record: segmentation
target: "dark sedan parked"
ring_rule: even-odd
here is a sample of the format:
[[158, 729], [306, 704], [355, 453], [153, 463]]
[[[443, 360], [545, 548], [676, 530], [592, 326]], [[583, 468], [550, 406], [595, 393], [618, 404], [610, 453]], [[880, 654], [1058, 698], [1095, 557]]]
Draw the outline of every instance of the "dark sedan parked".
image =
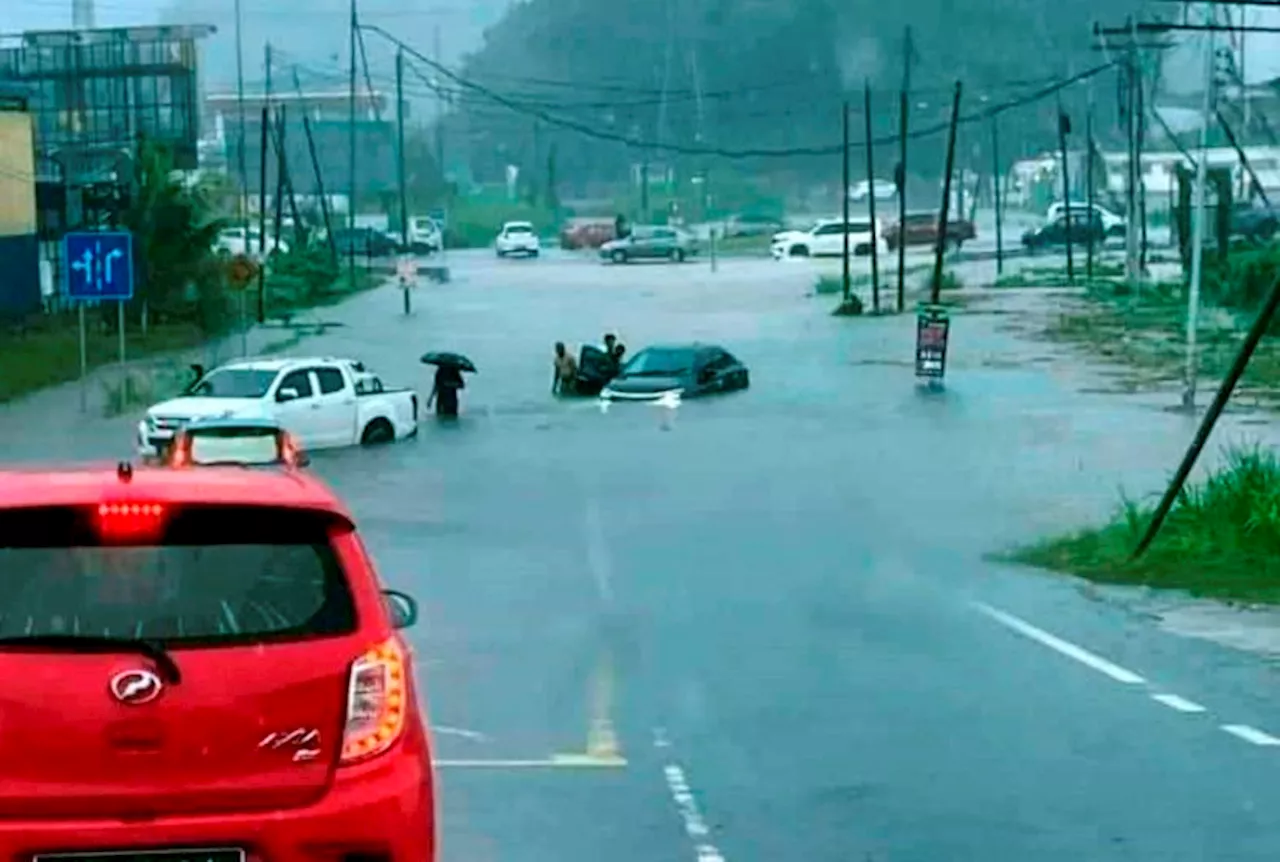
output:
[[1025, 231], [1021, 239], [1024, 247], [1033, 252], [1049, 248], [1066, 247], [1069, 238], [1071, 246], [1083, 246], [1088, 244], [1091, 236], [1094, 245], [1101, 248], [1107, 236], [1101, 218], [1096, 215], [1090, 218], [1088, 213], [1073, 210], [1070, 214], [1071, 220], [1069, 230], [1065, 216], [1061, 216], [1037, 228]]
[[369, 257], [382, 257], [396, 254], [399, 250], [399, 244], [383, 232], [367, 227], [338, 229], [334, 233], [334, 244], [339, 255], [355, 255]]
[[743, 389], [749, 387], [749, 373], [744, 364], [727, 351], [717, 345], [695, 344], [648, 347], [635, 354], [601, 392], [601, 398], [612, 400], [657, 400], [666, 397], [686, 398]]

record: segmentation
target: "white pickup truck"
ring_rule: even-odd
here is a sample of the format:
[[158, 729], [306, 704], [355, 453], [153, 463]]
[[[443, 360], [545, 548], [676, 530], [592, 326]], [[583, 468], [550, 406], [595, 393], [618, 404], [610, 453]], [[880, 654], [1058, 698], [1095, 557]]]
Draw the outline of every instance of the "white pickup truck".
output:
[[179, 427], [195, 419], [236, 418], [273, 418], [294, 436], [305, 450], [390, 442], [414, 435], [418, 430], [419, 397], [409, 389], [386, 389], [379, 378], [355, 360], [335, 358], [280, 358], [237, 361], [216, 368], [191, 385], [181, 396], [152, 406], [138, 425], [136, 445], [140, 456], [160, 457]]

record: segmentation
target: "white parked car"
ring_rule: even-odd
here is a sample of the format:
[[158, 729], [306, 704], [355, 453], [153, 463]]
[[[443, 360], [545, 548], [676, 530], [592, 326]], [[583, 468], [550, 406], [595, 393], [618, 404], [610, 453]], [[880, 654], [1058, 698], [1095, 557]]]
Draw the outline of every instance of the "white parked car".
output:
[[[1127, 231], [1127, 222], [1123, 217], [1095, 203], [1092, 208], [1101, 221], [1102, 227], [1106, 237], [1112, 238], [1125, 236]], [[1059, 201], [1050, 205], [1046, 214], [1046, 223], [1057, 222], [1068, 208], [1063, 202]], [[1088, 211], [1089, 207], [1087, 201], [1080, 201], [1072, 200], [1069, 205], [1070, 211], [1082, 214]]]
[[439, 224], [430, 217], [422, 216], [415, 216], [409, 219], [408, 239], [409, 243], [409, 251], [416, 254], [428, 254], [440, 251], [443, 245], [443, 232]]
[[[852, 220], [846, 225], [840, 220], [822, 220], [806, 231], [784, 231], [774, 235], [771, 244], [771, 254], [776, 259], [801, 257], [842, 256], [844, 246], [844, 234], [847, 228], [849, 236], [849, 248], [852, 256], [866, 256], [871, 254], [872, 226], [869, 220]], [[875, 234], [879, 252], [888, 254], [881, 227]]]
[[[256, 227], [231, 227], [221, 231], [215, 244], [215, 249], [233, 256], [244, 255], [259, 261], [265, 256], [259, 250], [261, 234]], [[289, 248], [283, 238], [278, 244], [272, 235], [266, 236], [265, 253], [268, 257], [277, 251], [287, 253]]]
[[532, 224], [526, 221], [513, 221], [504, 224], [495, 242], [495, 249], [498, 257], [505, 257], [509, 255], [524, 255], [532, 257], [538, 257], [540, 250], [540, 242]]
[[137, 451], [144, 457], [162, 457], [178, 429], [195, 419], [274, 419], [308, 450], [387, 442], [415, 435], [418, 427], [419, 399], [410, 389], [388, 389], [358, 361], [335, 358], [282, 358], [236, 361], [214, 369], [187, 388], [181, 396], [150, 407], [137, 428]]

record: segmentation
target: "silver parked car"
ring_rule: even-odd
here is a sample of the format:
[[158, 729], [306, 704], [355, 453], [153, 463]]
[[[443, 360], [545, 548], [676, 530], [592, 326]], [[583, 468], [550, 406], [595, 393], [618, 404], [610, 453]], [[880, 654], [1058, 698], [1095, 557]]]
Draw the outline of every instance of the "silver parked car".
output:
[[661, 259], [680, 262], [698, 253], [697, 242], [691, 233], [681, 228], [666, 226], [640, 227], [634, 228], [628, 236], [613, 240], [602, 245], [599, 252], [601, 258], [616, 263], [625, 263], [632, 260]]

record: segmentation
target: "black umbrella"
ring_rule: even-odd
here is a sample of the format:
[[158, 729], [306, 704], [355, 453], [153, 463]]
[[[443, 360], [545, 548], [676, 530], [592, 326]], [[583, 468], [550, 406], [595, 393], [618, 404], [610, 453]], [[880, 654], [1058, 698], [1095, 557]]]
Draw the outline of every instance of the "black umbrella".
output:
[[425, 364], [447, 367], [452, 367], [465, 372], [476, 373], [477, 369], [470, 359], [458, 353], [441, 351], [433, 351], [423, 355], [420, 361]]

